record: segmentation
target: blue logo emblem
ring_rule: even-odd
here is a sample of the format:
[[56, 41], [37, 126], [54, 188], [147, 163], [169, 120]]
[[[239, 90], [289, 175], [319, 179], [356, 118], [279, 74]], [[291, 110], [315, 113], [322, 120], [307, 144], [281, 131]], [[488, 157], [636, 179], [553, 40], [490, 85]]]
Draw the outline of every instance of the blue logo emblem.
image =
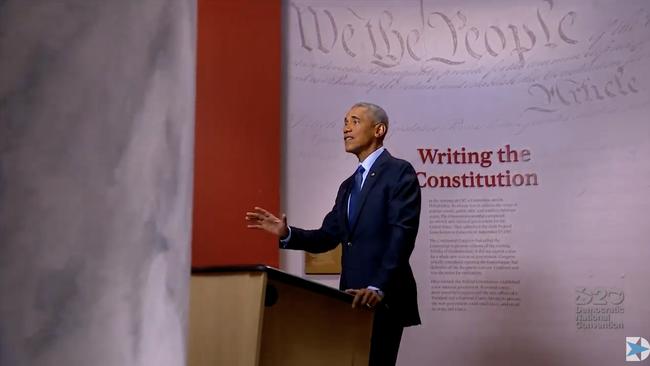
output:
[[650, 354], [650, 345], [648, 341], [642, 337], [626, 337], [626, 361], [642, 361], [646, 359]]

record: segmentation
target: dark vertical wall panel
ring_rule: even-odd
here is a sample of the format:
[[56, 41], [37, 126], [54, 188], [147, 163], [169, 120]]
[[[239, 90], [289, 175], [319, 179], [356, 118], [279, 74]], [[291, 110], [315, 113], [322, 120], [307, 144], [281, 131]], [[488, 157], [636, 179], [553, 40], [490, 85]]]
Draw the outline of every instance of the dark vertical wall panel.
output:
[[195, 187], [193, 239], [193, 266], [260, 262], [278, 266], [278, 250], [275, 238], [262, 232], [247, 230], [244, 219], [245, 211], [257, 204], [275, 212], [279, 210], [280, 177], [281, 35], [281, 1], [231, 1], [199, 0], [198, 36]]

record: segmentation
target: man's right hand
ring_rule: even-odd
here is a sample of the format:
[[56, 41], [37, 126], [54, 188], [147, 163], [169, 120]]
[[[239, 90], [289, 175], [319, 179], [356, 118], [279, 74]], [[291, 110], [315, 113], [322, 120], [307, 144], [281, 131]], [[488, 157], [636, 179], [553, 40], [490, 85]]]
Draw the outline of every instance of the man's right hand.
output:
[[287, 237], [289, 233], [286, 216], [284, 213], [280, 219], [261, 207], [254, 207], [254, 212], [246, 212], [246, 216], [245, 218], [248, 223], [247, 227], [254, 229], [261, 229], [276, 235], [281, 239]]

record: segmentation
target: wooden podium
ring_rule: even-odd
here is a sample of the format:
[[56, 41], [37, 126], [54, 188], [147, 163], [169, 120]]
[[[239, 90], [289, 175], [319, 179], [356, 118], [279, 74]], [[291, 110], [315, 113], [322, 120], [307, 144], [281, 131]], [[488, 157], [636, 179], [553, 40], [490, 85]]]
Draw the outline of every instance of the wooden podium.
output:
[[248, 266], [197, 268], [192, 270], [190, 300], [188, 366], [305, 366], [368, 365], [373, 313], [367, 309], [351, 309], [352, 296], [332, 288], [262, 265]]

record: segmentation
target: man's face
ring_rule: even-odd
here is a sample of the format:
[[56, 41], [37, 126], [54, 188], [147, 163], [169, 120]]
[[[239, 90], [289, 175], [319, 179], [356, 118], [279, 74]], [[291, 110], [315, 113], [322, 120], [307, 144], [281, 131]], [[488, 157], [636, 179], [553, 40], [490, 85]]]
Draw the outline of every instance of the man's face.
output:
[[374, 123], [371, 119], [365, 107], [354, 107], [345, 115], [343, 132], [344, 134], [344, 144], [346, 152], [352, 153], [358, 156], [362, 160], [373, 151], [381, 145], [379, 139], [383, 133], [383, 125]]

